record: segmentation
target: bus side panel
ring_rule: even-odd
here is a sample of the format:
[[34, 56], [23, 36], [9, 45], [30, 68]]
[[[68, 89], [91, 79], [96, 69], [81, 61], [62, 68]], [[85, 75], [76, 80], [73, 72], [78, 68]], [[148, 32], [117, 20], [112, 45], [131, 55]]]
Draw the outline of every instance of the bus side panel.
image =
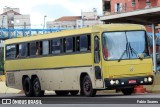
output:
[[47, 90], [51, 91], [56, 90], [80, 90], [80, 77], [81, 73], [87, 73], [91, 79], [92, 83], [94, 89], [96, 89], [95, 82], [95, 78], [94, 74], [93, 69], [92, 67], [77, 67], [75, 68], [69, 68], [59, 69], [41, 70], [30, 70], [26, 71], [8, 72], [6, 73], [7, 79], [8, 88], [9, 87], [14, 88], [22, 90], [22, 78], [23, 76], [27, 76], [31, 79], [33, 75], [36, 75], [38, 77], [41, 84], [42, 91], [43, 90]]
[[46, 90], [80, 90], [80, 77], [81, 73], [87, 73], [90, 77], [92, 81], [93, 86], [95, 87], [94, 78], [94, 73], [91, 71], [92, 67], [75, 67], [77, 68], [72, 68], [56, 69], [44, 71], [47, 72], [43, 74], [45, 74], [45, 83], [46, 85], [47, 83]]
[[11, 88], [14, 88], [22, 90], [22, 82], [20, 81], [22, 81], [21, 77], [20, 72], [6, 72], [6, 85]]

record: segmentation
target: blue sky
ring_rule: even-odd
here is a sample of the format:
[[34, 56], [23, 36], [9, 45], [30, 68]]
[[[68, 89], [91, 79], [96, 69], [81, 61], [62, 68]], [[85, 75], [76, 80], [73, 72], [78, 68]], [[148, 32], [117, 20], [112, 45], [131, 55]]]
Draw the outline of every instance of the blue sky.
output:
[[101, 15], [102, 13], [102, 0], [0, 0], [0, 13], [2, 13], [4, 7], [7, 6], [13, 8], [20, 8], [20, 13], [23, 14], [30, 14], [31, 16], [31, 24], [34, 26], [41, 26], [43, 23], [43, 18], [45, 14], [46, 16], [46, 21], [53, 21], [53, 20], [63, 16], [70, 16], [79, 15], [81, 14], [81, 10], [84, 11], [92, 11], [93, 8], [97, 8], [98, 14]]

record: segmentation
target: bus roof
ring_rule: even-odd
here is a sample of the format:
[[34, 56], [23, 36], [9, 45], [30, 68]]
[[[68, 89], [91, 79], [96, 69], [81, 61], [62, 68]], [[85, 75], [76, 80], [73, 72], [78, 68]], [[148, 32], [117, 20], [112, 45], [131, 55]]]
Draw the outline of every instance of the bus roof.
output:
[[133, 24], [106, 24], [102, 25], [95, 25], [91, 27], [85, 28], [75, 29], [69, 30], [65, 30], [58, 32], [51, 33], [45, 34], [40, 34], [35, 36], [25, 37], [10, 39], [6, 40], [5, 43], [6, 44], [10, 44], [24, 42], [31, 41], [42, 40], [49, 39], [53, 38], [62, 37], [73, 35], [88, 34], [94, 32], [98, 32], [113, 31], [131, 30], [145, 30], [145, 27], [143, 25]]

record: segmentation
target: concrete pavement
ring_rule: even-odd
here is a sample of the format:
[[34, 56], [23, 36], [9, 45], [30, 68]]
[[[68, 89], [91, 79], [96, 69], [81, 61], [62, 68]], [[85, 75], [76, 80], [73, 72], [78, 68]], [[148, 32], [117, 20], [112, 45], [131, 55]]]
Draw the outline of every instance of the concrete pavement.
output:
[[[153, 85], [147, 85], [143, 87], [146, 88], [147, 92], [152, 93], [160, 93], [160, 75], [155, 75], [154, 77], [154, 81]], [[5, 94], [10, 93], [16, 93], [14, 94], [22, 93], [22, 91], [20, 90], [15, 89], [6, 87], [5, 82], [5, 76], [0, 76], [0, 93], [7, 93]], [[53, 93], [52, 94], [55, 92], [51, 91], [45, 91], [45, 93], [49, 94]], [[113, 91], [104, 91], [107, 93], [115, 93], [114, 89]]]
[[144, 88], [146, 88], [147, 91], [151, 93], [160, 93], [160, 75], [155, 75], [154, 77], [154, 81], [152, 85], [145, 85]]
[[5, 75], [0, 75], [0, 82], [3, 81], [5, 81]]

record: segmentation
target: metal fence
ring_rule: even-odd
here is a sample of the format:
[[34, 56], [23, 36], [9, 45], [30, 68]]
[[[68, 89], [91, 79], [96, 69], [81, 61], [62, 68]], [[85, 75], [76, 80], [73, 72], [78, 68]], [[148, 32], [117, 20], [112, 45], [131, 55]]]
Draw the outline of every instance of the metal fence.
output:
[[40, 34], [52, 33], [53, 32], [58, 32], [62, 30], [66, 30], [65, 29], [61, 29], [57, 28], [55, 29], [0, 29], [0, 40], [4, 40], [7, 39], [20, 37], [29, 36]]

